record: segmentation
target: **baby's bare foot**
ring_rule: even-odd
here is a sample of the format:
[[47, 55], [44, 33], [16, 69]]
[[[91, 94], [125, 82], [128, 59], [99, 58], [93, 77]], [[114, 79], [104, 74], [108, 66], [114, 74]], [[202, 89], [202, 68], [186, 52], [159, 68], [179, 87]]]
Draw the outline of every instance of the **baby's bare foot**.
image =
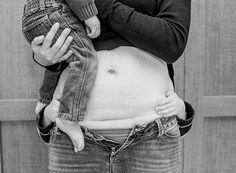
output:
[[64, 132], [69, 136], [74, 146], [74, 150], [75, 152], [82, 151], [84, 147], [84, 137], [80, 127], [78, 123], [62, 119], [57, 118], [56, 121], [57, 126]]

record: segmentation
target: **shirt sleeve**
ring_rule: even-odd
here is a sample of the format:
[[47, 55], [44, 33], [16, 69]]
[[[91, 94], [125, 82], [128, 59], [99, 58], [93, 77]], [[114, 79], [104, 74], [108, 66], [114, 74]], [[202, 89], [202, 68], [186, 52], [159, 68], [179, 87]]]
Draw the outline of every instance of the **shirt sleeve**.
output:
[[122, 3], [117, 0], [96, 0], [95, 2], [98, 9], [98, 15], [102, 23], [114, 30], [122, 36], [133, 45], [148, 52], [153, 54], [166, 62], [170, 64], [174, 62], [180, 57], [183, 52], [185, 48], [188, 36], [189, 31], [191, 7], [191, 0], [156, 0], [156, 8], [158, 11], [157, 15], [153, 16], [148, 15], [137, 11], [133, 8], [126, 5]]
[[51, 123], [49, 126], [45, 127], [44, 127], [42, 123], [44, 114], [44, 111], [46, 107], [44, 107], [39, 113], [36, 117], [37, 127], [36, 126], [39, 135], [46, 145], [47, 144], [48, 144], [50, 140], [52, 131], [55, 124], [56, 123]]
[[66, 0], [66, 2], [70, 7], [75, 14], [79, 19], [83, 21], [93, 16], [97, 15], [98, 12], [94, 2], [94, 0]]
[[186, 119], [181, 119], [177, 117], [177, 119], [179, 127], [180, 133], [182, 137], [191, 129], [193, 120], [194, 118], [194, 110], [191, 105], [187, 102], [183, 102], [185, 103], [186, 115]]

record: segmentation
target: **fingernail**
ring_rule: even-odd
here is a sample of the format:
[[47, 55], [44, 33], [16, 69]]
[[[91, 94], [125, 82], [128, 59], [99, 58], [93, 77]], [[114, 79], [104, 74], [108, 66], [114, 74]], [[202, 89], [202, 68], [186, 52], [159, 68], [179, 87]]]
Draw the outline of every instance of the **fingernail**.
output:
[[71, 36], [68, 37], [69, 40], [73, 40], [73, 37]]

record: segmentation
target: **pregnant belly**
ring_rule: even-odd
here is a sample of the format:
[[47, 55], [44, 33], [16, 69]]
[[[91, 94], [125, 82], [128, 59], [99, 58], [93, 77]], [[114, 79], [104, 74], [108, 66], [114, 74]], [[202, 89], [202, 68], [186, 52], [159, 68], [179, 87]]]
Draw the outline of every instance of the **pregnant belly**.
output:
[[[104, 128], [104, 122], [112, 127], [115, 124], [122, 124], [125, 126], [121, 128], [131, 127], [133, 123], [137, 124], [137, 122], [143, 122], [155, 119], [157, 116], [155, 109], [159, 100], [165, 98], [165, 92], [169, 89], [173, 89], [173, 86], [168, 74], [166, 63], [139, 49], [132, 47], [120, 47], [109, 51], [97, 51], [98, 59], [98, 69], [95, 84], [90, 96], [84, 121], [84, 122], [80, 124], [93, 128], [94, 122], [98, 126], [94, 128], [99, 128], [99, 124]], [[64, 78], [66, 78], [66, 70], [62, 75], [58, 86], [64, 86]], [[62, 88], [58, 89], [62, 91]]]

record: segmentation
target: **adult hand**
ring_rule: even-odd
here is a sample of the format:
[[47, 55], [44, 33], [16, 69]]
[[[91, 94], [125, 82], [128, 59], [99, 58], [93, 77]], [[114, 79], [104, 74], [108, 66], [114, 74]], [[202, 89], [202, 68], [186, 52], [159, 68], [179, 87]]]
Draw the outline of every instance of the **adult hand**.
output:
[[59, 28], [59, 23], [55, 23], [45, 37], [43, 35], [35, 38], [34, 39], [31, 44], [33, 52], [35, 53], [35, 60], [40, 64], [44, 66], [48, 66], [65, 60], [70, 57], [73, 53], [72, 50], [66, 51], [73, 40], [73, 36], [69, 36], [70, 32], [69, 28], [64, 29], [60, 36], [58, 38], [54, 45], [51, 46], [53, 39], [55, 36]]
[[162, 100], [159, 102], [157, 107], [156, 108], [156, 112], [162, 117], [168, 117], [177, 115], [180, 119], [184, 119], [186, 118], [186, 114], [184, 101], [180, 98], [178, 96], [176, 93], [170, 90], [169, 89], [166, 93], [166, 98]]
[[57, 100], [53, 99], [50, 103], [45, 109], [44, 111], [44, 115], [43, 124], [45, 127], [49, 125], [53, 122], [56, 122], [56, 120], [58, 117], [59, 108], [60, 102]]

